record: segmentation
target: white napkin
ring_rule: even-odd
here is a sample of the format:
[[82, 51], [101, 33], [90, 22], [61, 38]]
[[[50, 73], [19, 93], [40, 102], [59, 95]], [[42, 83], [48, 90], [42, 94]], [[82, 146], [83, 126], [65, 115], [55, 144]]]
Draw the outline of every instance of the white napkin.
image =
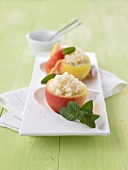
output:
[[7, 112], [0, 117], [0, 126], [6, 127], [13, 130], [18, 131], [19, 131], [23, 115], [23, 113], [24, 109], [27, 96], [27, 95], [29, 88], [25, 88], [21, 89], [9, 92], [4, 93], [0, 95], [0, 103], [4, 108], [8, 110], [8, 112]]
[[[25, 88], [14, 91], [5, 93], [4, 93], [0, 95], [0, 104], [9, 111], [7, 112], [0, 117], [0, 126], [6, 127], [15, 131], [19, 131], [23, 115], [26, 99], [28, 91], [29, 88]], [[100, 72], [101, 81], [104, 97], [105, 98], [106, 98], [118, 93], [126, 87], [128, 86], [128, 84], [124, 81], [118, 78], [118, 77], [111, 73], [107, 71], [101, 69], [99, 70]]]
[[116, 76], [112, 73], [102, 69], [99, 69], [100, 76], [101, 80], [102, 88], [104, 96], [104, 98], [107, 98], [116, 94], [123, 90], [124, 88], [128, 86], [128, 83], [127, 83], [121, 79]]

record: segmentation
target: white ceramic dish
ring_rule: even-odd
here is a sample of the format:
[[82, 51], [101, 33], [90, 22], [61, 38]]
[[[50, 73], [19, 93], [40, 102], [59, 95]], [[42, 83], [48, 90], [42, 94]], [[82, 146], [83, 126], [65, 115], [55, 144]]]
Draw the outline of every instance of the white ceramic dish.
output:
[[95, 66], [97, 73], [97, 77], [93, 78], [87, 79], [84, 81], [89, 89], [89, 94], [87, 100], [93, 100], [94, 102], [94, 112], [100, 115], [100, 118], [96, 120], [96, 128], [92, 129], [85, 125], [78, 122], [75, 122], [69, 121], [64, 118], [60, 115], [51, 110], [47, 103], [45, 99], [44, 92], [45, 85], [41, 85], [40, 81], [41, 81], [44, 76], [46, 76], [45, 71], [44, 73], [41, 69], [42, 63], [43, 63], [48, 59], [49, 55], [49, 53], [41, 53], [43, 54], [38, 54], [35, 64], [32, 78], [25, 108], [24, 113], [24, 115], [22, 123], [20, 130], [20, 135], [37, 136], [64, 136], [73, 135], [73, 136], [77, 135], [81, 136], [82, 135], [109, 135], [110, 133], [109, 127], [106, 110], [105, 104], [103, 96], [98, 67], [96, 57], [94, 53], [87, 53], [91, 61], [91, 64]]
[[55, 44], [60, 42], [61, 38], [62, 37], [58, 37], [57, 39], [50, 41], [49, 42], [50, 37], [54, 35], [56, 32], [57, 31], [49, 30], [38, 30], [40, 31], [35, 31], [27, 34], [26, 36], [27, 42], [28, 40], [28, 45], [33, 56], [35, 56], [39, 53], [42, 52], [51, 51], [53, 47]]

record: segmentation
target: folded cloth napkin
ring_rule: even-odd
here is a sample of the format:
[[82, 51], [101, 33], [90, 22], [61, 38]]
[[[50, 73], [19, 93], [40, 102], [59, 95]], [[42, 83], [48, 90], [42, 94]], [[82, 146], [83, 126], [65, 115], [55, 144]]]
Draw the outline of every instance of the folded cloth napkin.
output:
[[[0, 95], [0, 103], [4, 108], [8, 110], [8, 112], [7, 112], [0, 117], [0, 126], [6, 127], [15, 131], [19, 131], [23, 115], [26, 99], [29, 88], [25, 88], [14, 91], [5, 93], [4, 93]], [[101, 81], [104, 97], [105, 98], [106, 98], [118, 93], [125, 88], [128, 84], [124, 81], [118, 78], [118, 77], [111, 73], [107, 71], [100, 69], [99, 71], [100, 73]]]

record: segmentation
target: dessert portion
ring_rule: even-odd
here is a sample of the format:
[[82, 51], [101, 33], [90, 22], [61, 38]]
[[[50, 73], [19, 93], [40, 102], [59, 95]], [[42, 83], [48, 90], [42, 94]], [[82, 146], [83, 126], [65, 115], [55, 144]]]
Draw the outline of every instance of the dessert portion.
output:
[[65, 48], [62, 46], [58, 44], [53, 48], [53, 51], [51, 52], [51, 56], [49, 60], [45, 63], [45, 69], [47, 73], [48, 74], [55, 73], [59, 74], [63, 74], [63, 73], [67, 72], [80, 80], [82, 80], [89, 74], [91, 67], [91, 65], [89, 57], [80, 49], [76, 47], [69, 47]]
[[72, 53], [67, 55], [66, 54], [64, 59], [58, 66], [58, 73], [61, 74], [62, 74], [67, 71], [70, 74], [74, 75], [74, 77], [79, 78], [77, 79], [82, 80], [89, 74], [91, 67], [91, 65], [89, 57], [80, 49], [76, 48], [76, 50]]
[[81, 106], [85, 103], [87, 96], [88, 93], [86, 85], [84, 84], [72, 75], [68, 74], [68, 72], [66, 72], [62, 75], [56, 75], [55, 78], [52, 79], [47, 82], [45, 90], [45, 95], [47, 102], [52, 109], [56, 112], [59, 113], [59, 109], [62, 107], [67, 107], [67, 106], [70, 101], [74, 101], [75, 102], [80, 106]]
[[56, 75], [54, 81], [50, 83], [50, 87], [49, 85], [51, 91], [57, 95], [69, 96], [73, 96], [77, 94], [81, 94], [84, 90], [84, 84], [72, 75], [68, 75], [68, 72], [66, 72], [62, 75]]
[[89, 59], [87, 55], [80, 49], [76, 47], [76, 50], [70, 54], [65, 55], [65, 56], [64, 60], [65, 64], [68, 64], [72, 66], [82, 66], [88, 63], [89, 61]]

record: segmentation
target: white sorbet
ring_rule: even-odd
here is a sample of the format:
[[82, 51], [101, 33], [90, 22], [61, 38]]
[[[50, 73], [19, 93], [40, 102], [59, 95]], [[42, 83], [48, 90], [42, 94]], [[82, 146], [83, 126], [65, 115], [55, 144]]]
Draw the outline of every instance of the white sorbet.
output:
[[89, 60], [88, 56], [80, 49], [76, 47], [76, 49], [73, 53], [66, 55], [65, 56], [64, 62], [67, 64], [74, 66], [81, 66], [87, 64]]
[[69, 72], [66, 72], [62, 75], [56, 75], [54, 81], [53, 80], [50, 84], [50, 90], [57, 95], [69, 96], [73, 96], [77, 94], [81, 94], [84, 90], [84, 84], [72, 75], [70, 74], [67, 73]]

